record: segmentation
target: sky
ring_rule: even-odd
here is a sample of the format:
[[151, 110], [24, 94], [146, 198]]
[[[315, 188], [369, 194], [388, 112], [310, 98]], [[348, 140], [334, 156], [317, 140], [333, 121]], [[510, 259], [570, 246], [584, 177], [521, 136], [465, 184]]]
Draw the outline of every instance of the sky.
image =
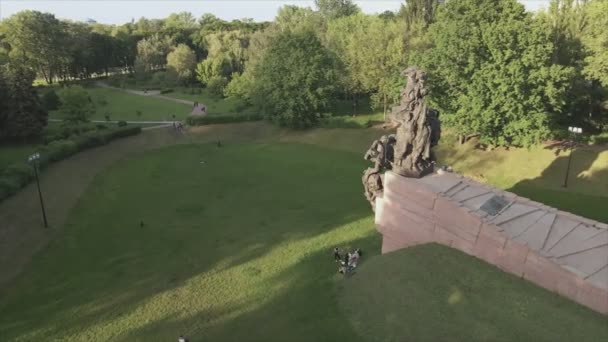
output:
[[[222, 19], [228, 20], [246, 18], [251, 18], [257, 21], [270, 21], [275, 17], [278, 8], [286, 4], [293, 4], [303, 7], [309, 6], [314, 7], [314, 0], [287, 0], [283, 1], [269, 0], [199, 0], [179, 1], [157, 0], [125, 0], [121, 1], [107, 0], [0, 0], [0, 20], [8, 17], [15, 13], [27, 9], [53, 13], [57, 18], [81, 21], [92, 19], [100, 23], [113, 24], [122, 24], [141, 17], [151, 18], [166, 18], [170, 13], [186, 11], [190, 12], [197, 18], [206, 13], [211, 13]], [[364, 1], [353, 1], [366, 13], [379, 13], [389, 10], [398, 10], [403, 0], [366, 0]], [[528, 10], [536, 10], [546, 6], [550, 0], [518, 0], [525, 5]]]

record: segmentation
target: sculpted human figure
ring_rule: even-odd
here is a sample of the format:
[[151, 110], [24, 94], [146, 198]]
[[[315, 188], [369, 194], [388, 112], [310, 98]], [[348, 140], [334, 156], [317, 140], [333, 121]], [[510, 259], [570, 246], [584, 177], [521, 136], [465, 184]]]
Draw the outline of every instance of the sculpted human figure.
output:
[[374, 166], [366, 169], [362, 178], [366, 197], [374, 210], [375, 204], [375, 199], [383, 194], [382, 173], [389, 169], [402, 176], [418, 178], [432, 172], [433, 168], [431, 148], [439, 142], [440, 134], [439, 111], [427, 108], [425, 98], [429, 92], [425, 85], [427, 73], [414, 67], [409, 67], [401, 74], [407, 78], [407, 83], [401, 92], [400, 106], [394, 107], [390, 116], [392, 121], [396, 123], [397, 131], [396, 136], [383, 136], [378, 140], [374, 141], [365, 155], [365, 159], [375, 161]]
[[392, 117], [398, 124], [397, 131], [397, 142], [395, 146], [395, 159], [393, 163], [393, 170], [402, 175], [410, 177], [420, 177], [432, 170], [431, 157], [430, 149], [431, 145], [432, 128], [428, 119], [429, 113], [424, 98], [428, 94], [428, 90], [425, 86], [426, 76], [425, 72], [412, 67], [405, 70], [402, 74], [407, 77], [407, 84], [403, 91], [400, 106], [395, 108]]
[[382, 180], [382, 174], [386, 169], [390, 169], [393, 158], [393, 148], [395, 141], [395, 137], [383, 135], [380, 139], [374, 141], [364, 156], [364, 160], [370, 160], [374, 162], [374, 166], [365, 170], [362, 178], [362, 182], [364, 186], [364, 193], [372, 208], [374, 210], [375, 199], [382, 194], [383, 189]]

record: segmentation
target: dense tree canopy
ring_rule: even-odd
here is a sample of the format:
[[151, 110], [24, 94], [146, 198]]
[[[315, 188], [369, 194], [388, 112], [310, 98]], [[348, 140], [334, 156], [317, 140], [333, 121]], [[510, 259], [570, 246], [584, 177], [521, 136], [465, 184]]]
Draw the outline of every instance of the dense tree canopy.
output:
[[565, 103], [564, 95], [568, 90], [572, 69], [551, 63], [553, 50], [549, 32], [545, 31], [515, 0], [463, 0], [448, 2], [439, 9], [435, 22], [430, 25], [428, 34], [433, 47], [418, 56], [417, 60], [430, 74], [433, 101], [446, 114], [441, 117], [460, 134], [480, 134], [483, 142], [499, 145], [528, 145], [539, 142], [548, 137], [553, 117], [560, 114]]
[[167, 64], [168, 68], [177, 74], [179, 78], [183, 80], [187, 80], [191, 78], [193, 74], [194, 69], [196, 65], [196, 57], [194, 53], [187, 45], [183, 44], [179, 44], [174, 50], [167, 55]]
[[296, 128], [305, 128], [314, 126], [319, 122], [321, 115], [327, 108], [335, 87], [335, 63], [330, 53], [322, 45], [313, 32], [301, 31], [303, 32], [288, 32], [277, 35], [273, 40], [268, 49], [264, 58], [256, 72], [255, 92], [254, 101], [272, 120], [284, 126]]
[[47, 123], [47, 113], [41, 105], [32, 83], [34, 79], [34, 72], [18, 65], [8, 65], [0, 67], [0, 140], [13, 140], [34, 138], [38, 136]]
[[[103, 75], [130, 78], [135, 71], [136, 81], [166, 87], [181, 85], [209, 87], [209, 91], [218, 96], [229, 96], [254, 106], [282, 124], [294, 127], [308, 127], [319, 122], [320, 113], [331, 110], [326, 105], [337, 99], [351, 99], [355, 114], [360, 98], [371, 98], [373, 105], [386, 111], [397, 101], [404, 80], [400, 73], [408, 65], [419, 65], [428, 72], [433, 104], [441, 109], [444, 126], [463, 136], [478, 134], [483, 142], [495, 145], [527, 145], [535, 143], [572, 124], [583, 126], [586, 132], [602, 132], [608, 125], [608, 45], [607, 22], [608, 0], [553, 0], [546, 10], [530, 13], [514, 0], [404, 0], [399, 11], [376, 15], [364, 14], [351, 0], [315, 0], [315, 8], [286, 5], [280, 8], [273, 22], [260, 23], [247, 19], [227, 21], [208, 13], [198, 18], [187, 12], [174, 13], [163, 19], [141, 19], [121, 25], [93, 24], [60, 20], [48, 13], [24, 11], [0, 21], [0, 66], [19, 65], [24, 72], [51, 83], [57, 81], [64, 83]], [[43, 100], [47, 108], [55, 108], [57, 100], [45, 91]], [[12, 84], [12, 75], [5, 74], [1, 83], [4, 90]], [[33, 97], [30, 104], [38, 102], [35, 92], [23, 91]], [[2, 109], [5, 122], [9, 111]]]

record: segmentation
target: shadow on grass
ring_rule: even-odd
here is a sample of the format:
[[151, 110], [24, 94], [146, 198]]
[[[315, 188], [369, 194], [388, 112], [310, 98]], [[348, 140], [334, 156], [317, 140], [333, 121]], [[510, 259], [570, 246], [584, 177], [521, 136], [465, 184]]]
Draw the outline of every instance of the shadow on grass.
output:
[[[337, 267], [330, 252], [322, 250], [308, 255], [301, 260], [267, 280], [268, 287], [273, 287], [279, 284], [278, 289], [260, 296], [248, 298], [244, 303], [229, 308], [225, 307], [197, 312], [185, 318], [169, 316], [123, 334], [115, 339], [121, 341], [130, 341], [146, 336], [153, 336], [158, 340], [168, 340], [182, 334], [189, 337], [191, 341], [271, 341], [275, 340], [290, 341], [346, 341], [363, 341], [354, 331], [349, 319], [344, 314], [338, 304], [339, 290], [346, 279], [336, 272]], [[380, 249], [378, 236], [374, 235], [346, 242], [351, 246], [360, 247], [367, 252], [362, 264]], [[250, 273], [247, 277], [257, 277]]]
[[[336, 242], [348, 242], [373, 231], [370, 211], [362, 196], [359, 181], [365, 163], [351, 154], [298, 144], [273, 145], [229, 145], [221, 149], [208, 145], [188, 145], [165, 148], [113, 166], [96, 179], [73, 210], [63, 236], [53, 241], [47, 250], [33, 261], [29, 269], [6, 289], [0, 302], [0, 340], [83, 339], [114, 340], [130, 331], [143, 329], [159, 319], [171, 322], [183, 318], [182, 311], [196, 317], [201, 311], [215, 317], [222, 317], [251, 306], [250, 298], [274, 301], [274, 294], [265, 290], [287, 291], [285, 305], [297, 315], [310, 315], [305, 308], [309, 306], [318, 307], [315, 316], [328, 309], [327, 302], [314, 298], [332, 290], [329, 282], [318, 269], [320, 260], [325, 264], [331, 261], [331, 249]], [[286, 269], [284, 277], [249, 283], [259, 275], [272, 271], [282, 275], [283, 261], [289, 261], [293, 266]], [[284, 321], [284, 333], [290, 336], [299, 329], [308, 329], [306, 322]], [[314, 240], [332, 231], [341, 226], [340, 234], [329, 234], [326, 240]], [[180, 332], [168, 331], [159, 323], [166, 335], [176, 337]], [[312, 240], [303, 250], [296, 241]], [[377, 250], [378, 246], [365, 245], [364, 249]], [[294, 303], [292, 295], [299, 293], [299, 302]], [[140, 218], [144, 218], [145, 226], [139, 227]], [[218, 328], [217, 337], [227, 332]], [[157, 338], [158, 330], [148, 340]], [[305, 287], [320, 282], [316, 287]]]
[[[520, 181], [508, 190], [517, 194], [559, 209], [565, 211], [603, 222], [608, 223], [608, 197], [577, 192], [577, 186], [595, 190], [597, 194], [608, 194], [608, 184], [606, 180], [608, 176], [608, 165], [604, 165], [599, 168], [591, 168], [603, 150], [596, 147], [583, 147], [575, 148], [573, 152], [569, 150], [565, 153], [563, 144], [548, 145], [548, 149], [555, 149], [558, 156], [542, 173], [538, 178]], [[568, 171], [569, 153], [573, 153]], [[567, 187], [564, 186], [566, 179], [568, 173]]]

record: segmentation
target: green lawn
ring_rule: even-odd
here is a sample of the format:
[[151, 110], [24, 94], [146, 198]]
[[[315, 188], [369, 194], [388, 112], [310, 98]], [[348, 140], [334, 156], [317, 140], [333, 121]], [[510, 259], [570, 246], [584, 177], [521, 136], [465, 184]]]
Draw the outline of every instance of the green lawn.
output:
[[340, 284], [340, 303], [349, 318], [349, 322], [362, 337], [368, 341], [544, 341], [550, 342], [565, 341], [608, 341], [608, 317], [600, 315], [534, 285], [502, 271], [480, 260], [453, 249], [435, 244], [430, 244], [411, 248], [372, 258], [363, 264], [355, 275]]
[[440, 163], [450, 165], [458, 172], [477, 180], [501, 188], [563, 210], [608, 223], [608, 159], [608, 145], [582, 147], [575, 150], [572, 157], [567, 189], [563, 185], [570, 151], [542, 146], [537, 146], [527, 149], [522, 148], [498, 149], [487, 151], [476, 149], [473, 141], [463, 145], [458, 145], [448, 136], [441, 142], [436, 151]]
[[[379, 235], [375, 232], [371, 212], [361, 193], [360, 176], [366, 164], [358, 153], [347, 152], [366, 142], [354, 141], [356, 132], [369, 134], [372, 130], [320, 130], [314, 135], [305, 132], [287, 137], [271, 129], [274, 142], [242, 144], [226, 140], [223, 148], [207, 143], [173, 146], [121, 161], [98, 175], [76, 205], [60, 234], [3, 293], [0, 299], [0, 341], [62, 340], [168, 341], [183, 333], [189, 335], [192, 341], [319, 341], [368, 341], [364, 320], [340, 303], [357, 303], [357, 293], [347, 289], [355, 284], [387, 301], [407, 290], [420, 300], [406, 309], [388, 306], [384, 315], [408, 324], [418, 317], [436, 317], [435, 302], [443, 300], [444, 293], [433, 292], [433, 287], [453, 285], [466, 292], [481, 288], [475, 299], [476, 316], [466, 316], [474, 310], [457, 312], [462, 316], [453, 317], [446, 312], [427, 329], [419, 326], [402, 337], [421, 340], [432, 326], [436, 334], [466, 341], [501, 332], [520, 337], [522, 333], [505, 328], [529, 327], [524, 336], [543, 341], [549, 330], [562, 331], [567, 325], [573, 335], [585, 326], [589, 332], [577, 336], [603, 338], [603, 318], [581, 307], [500, 272], [474, 258], [450, 255], [436, 259], [412, 252], [409, 259], [392, 260], [395, 254], [371, 258], [380, 251]], [[331, 254], [333, 246], [360, 247], [365, 251], [362, 272], [346, 280], [338, 275]], [[278, 143], [275, 139], [316, 144], [344, 132], [343, 141], [327, 147], [293, 143]], [[475, 327], [484, 313], [492, 313], [493, 321], [485, 321], [483, 330], [455, 329], [457, 321]], [[480, 285], [495, 285], [508, 291], [510, 298], [530, 298], [514, 304]], [[515, 308], [528, 314], [529, 325], [518, 324], [520, 316], [507, 314]], [[485, 278], [459, 277], [454, 269], [485, 275]], [[388, 340], [395, 334], [387, 327], [377, 339]], [[353, 305], [359, 311], [378, 309], [366, 306]], [[501, 305], [507, 305], [505, 314], [494, 314]], [[432, 272], [422, 273], [424, 262]], [[378, 260], [386, 260], [387, 266], [378, 265]], [[426, 298], [418, 295], [430, 291]]]
[[4, 143], [0, 145], [0, 171], [10, 164], [21, 161], [26, 161], [28, 156], [35, 151], [36, 145], [34, 144], [12, 144]]
[[[89, 87], [85, 89], [90, 95], [96, 106], [96, 113], [89, 119], [94, 120], [105, 120], [105, 114], [110, 112], [110, 119], [114, 121], [124, 120], [125, 121], [155, 121], [172, 120], [172, 115], [179, 119], [184, 119], [191, 113], [192, 107], [188, 105], [152, 97], [129, 94], [118, 90], [96, 87]], [[50, 114], [50, 117], [60, 119], [62, 118], [59, 112], [55, 111]], [[100, 99], [104, 99], [108, 102], [105, 106], [100, 104]], [[138, 116], [136, 111], [141, 111], [142, 115]]]
[[200, 94], [191, 94], [189, 88], [179, 87], [175, 87], [173, 92], [165, 94], [163, 95], [166, 96], [195, 102], [196, 101], [207, 106], [208, 110], [208, 115], [212, 116], [225, 115], [230, 115], [249, 114], [254, 112], [254, 109], [239, 103], [239, 101], [231, 98], [218, 98], [209, 94], [208, 89], [202, 89]]

